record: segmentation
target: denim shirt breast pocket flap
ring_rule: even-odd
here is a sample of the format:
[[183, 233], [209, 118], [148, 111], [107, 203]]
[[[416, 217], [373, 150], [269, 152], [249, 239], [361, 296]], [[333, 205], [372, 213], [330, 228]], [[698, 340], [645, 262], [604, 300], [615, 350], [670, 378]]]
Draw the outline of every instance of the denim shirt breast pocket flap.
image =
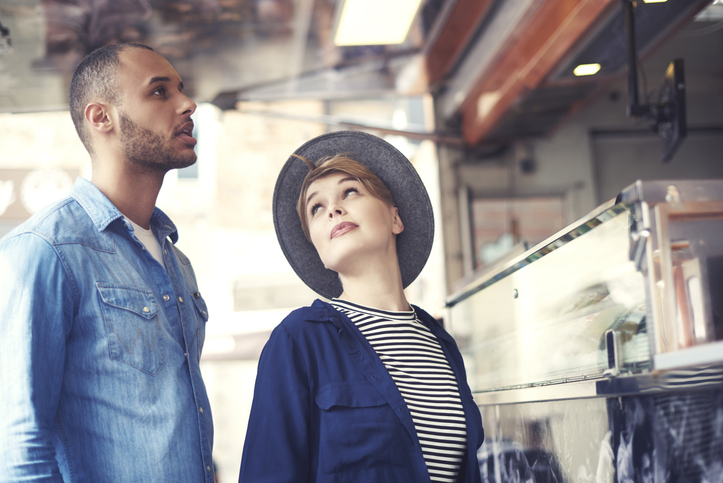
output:
[[321, 411], [320, 420], [320, 464], [326, 473], [335, 473], [373, 468], [403, 466], [405, 459], [401, 451], [402, 424], [396, 414], [380, 392], [366, 381], [332, 383], [322, 387], [315, 397], [316, 404]]
[[204, 323], [208, 321], [209, 318], [207, 305], [205, 301], [201, 295], [197, 292], [192, 294], [192, 298], [201, 319]]
[[152, 292], [148, 290], [141, 288], [98, 283], [97, 286], [101, 300], [101, 304], [108, 340], [110, 358], [133, 367], [143, 372], [154, 375], [159, 371], [164, 362], [162, 338], [159, 317], [159, 306]]
[[198, 318], [197, 343], [196, 345], [197, 349], [197, 356], [199, 361], [200, 361], [202, 350], [205, 340], [205, 326], [209, 319], [207, 304], [199, 292], [194, 292], [192, 297]]

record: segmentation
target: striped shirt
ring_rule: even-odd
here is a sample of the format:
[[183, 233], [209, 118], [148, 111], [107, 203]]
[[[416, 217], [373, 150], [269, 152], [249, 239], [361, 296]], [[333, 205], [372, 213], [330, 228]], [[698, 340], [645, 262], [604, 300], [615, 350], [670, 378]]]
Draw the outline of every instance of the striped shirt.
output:
[[392, 312], [370, 308], [338, 299], [332, 299], [331, 304], [336, 310], [347, 315], [365, 337], [382, 361], [396, 384], [411, 413], [423, 454], [432, 482], [455, 483], [467, 446], [465, 417], [455, 376], [436, 338], [429, 329], [419, 322], [414, 311]]

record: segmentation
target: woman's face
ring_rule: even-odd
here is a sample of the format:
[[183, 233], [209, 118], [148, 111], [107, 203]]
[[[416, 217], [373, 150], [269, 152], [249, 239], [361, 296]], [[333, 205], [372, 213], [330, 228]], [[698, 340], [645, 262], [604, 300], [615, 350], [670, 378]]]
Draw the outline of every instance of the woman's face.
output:
[[390, 255], [396, 256], [395, 236], [403, 231], [403, 225], [395, 207], [389, 205], [370, 194], [358, 180], [348, 174], [337, 172], [314, 181], [308, 188], [305, 209], [311, 240], [326, 268], [330, 269], [342, 274], [370, 257], [386, 257]]

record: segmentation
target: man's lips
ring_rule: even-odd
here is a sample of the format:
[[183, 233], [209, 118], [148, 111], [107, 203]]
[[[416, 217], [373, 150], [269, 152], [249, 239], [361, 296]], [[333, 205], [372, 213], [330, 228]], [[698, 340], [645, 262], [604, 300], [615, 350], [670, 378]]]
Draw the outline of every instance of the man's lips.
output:
[[180, 138], [183, 142], [191, 146], [195, 146], [197, 141], [192, 135], [194, 126], [193, 122], [187, 122], [182, 125], [177, 129], [176, 133], [176, 137]]
[[330, 239], [340, 236], [358, 227], [359, 226], [355, 224], [350, 222], [341, 222], [333, 227], [330, 234]]

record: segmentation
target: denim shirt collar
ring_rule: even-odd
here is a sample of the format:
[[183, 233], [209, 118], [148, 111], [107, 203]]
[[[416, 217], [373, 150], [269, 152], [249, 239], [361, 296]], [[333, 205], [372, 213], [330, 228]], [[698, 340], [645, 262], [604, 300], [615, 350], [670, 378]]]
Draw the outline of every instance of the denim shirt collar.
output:
[[[70, 196], [78, 202], [86, 212], [99, 232], [103, 231], [114, 221], [124, 216], [101, 191], [91, 182], [83, 178], [78, 177], [71, 191]], [[178, 241], [178, 232], [176, 227], [167, 215], [160, 208], [155, 207], [150, 222], [160, 241], [169, 236], [174, 244]]]

